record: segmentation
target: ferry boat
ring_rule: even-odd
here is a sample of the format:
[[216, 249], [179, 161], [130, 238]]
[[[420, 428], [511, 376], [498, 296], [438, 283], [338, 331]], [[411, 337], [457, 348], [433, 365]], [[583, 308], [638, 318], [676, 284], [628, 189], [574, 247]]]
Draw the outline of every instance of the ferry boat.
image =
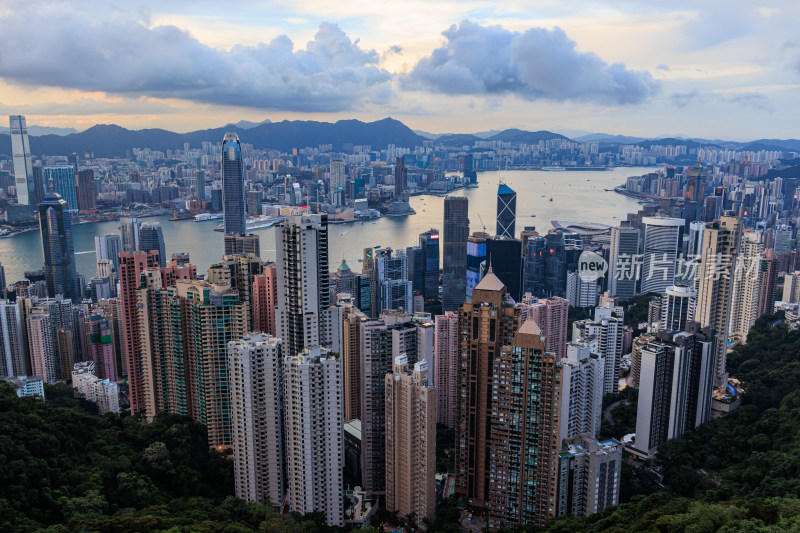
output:
[[[276, 217], [265, 215], [261, 216], [249, 218], [246, 223], [246, 230], [250, 231], [269, 228], [283, 221], [285, 217]], [[214, 231], [224, 231], [224, 224], [220, 224]]]
[[223, 213], [201, 213], [194, 216], [195, 222], [200, 222], [214, 220], [219, 220], [223, 218]]
[[567, 170], [564, 167], [560, 166], [545, 166], [540, 169], [543, 171], [563, 171]]

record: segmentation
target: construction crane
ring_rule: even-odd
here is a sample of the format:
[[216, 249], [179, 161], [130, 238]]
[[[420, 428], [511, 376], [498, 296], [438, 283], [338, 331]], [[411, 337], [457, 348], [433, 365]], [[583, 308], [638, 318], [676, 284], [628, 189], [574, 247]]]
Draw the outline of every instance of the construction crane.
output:
[[480, 221], [483, 228], [483, 232], [486, 233], [486, 228], [485, 224], [482, 219], [481, 215], [478, 212], [478, 216]]

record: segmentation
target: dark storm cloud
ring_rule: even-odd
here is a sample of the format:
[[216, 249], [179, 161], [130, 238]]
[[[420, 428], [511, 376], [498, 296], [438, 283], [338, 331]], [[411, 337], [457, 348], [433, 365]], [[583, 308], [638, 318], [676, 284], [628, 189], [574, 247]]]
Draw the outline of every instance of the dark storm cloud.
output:
[[607, 64], [594, 53], [577, 51], [575, 42], [560, 29], [533, 28], [523, 33], [507, 30], [500, 26], [482, 26], [468, 20], [443, 32], [447, 42], [419, 61], [402, 82], [405, 88], [426, 90], [447, 94], [491, 95], [512, 94], [531, 100], [545, 99], [559, 101], [569, 100], [586, 101], [604, 104], [635, 104], [644, 102], [657, 92], [659, 85], [648, 72], [629, 70], [621, 63]]
[[22, 9], [0, 18], [0, 77], [9, 82], [37, 86], [50, 86], [121, 95], [186, 99], [197, 102], [281, 110], [334, 112], [351, 109], [376, 95], [385, 100], [391, 75], [378, 66], [379, 54], [373, 50], [364, 50], [335, 24], [323, 23], [314, 37], [303, 50], [293, 50], [293, 43], [285, 35], [254, 46], [236, 45], [229, 51], [216, 49], [200, 42], [189, 33], [174, 26], [148, 27], [140, 21], [118, 14], [103, 18], [92, 18], [91, 10], [79, 11], [63, 4], [49, 4], [32, 13]]

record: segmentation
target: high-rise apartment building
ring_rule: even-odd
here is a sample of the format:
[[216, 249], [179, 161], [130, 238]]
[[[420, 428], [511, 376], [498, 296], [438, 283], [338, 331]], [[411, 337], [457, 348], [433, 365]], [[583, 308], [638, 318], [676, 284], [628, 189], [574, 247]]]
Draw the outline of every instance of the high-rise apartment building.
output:
[[410, 369], [407, 355], [403, 354], [395, 358], [392, 372], [385, 376], [385, 414], [386, 434], [385, 439], [386, 467], [386, 508], [391, 512], [397, 512], [399, 516], [415, 515], [417, 521], [434, 520], [436, 505], [435, 497], [436, 443], [436, 389], [429, 381], [427, 363], [419, 360]]
[[253, 319], [252, 330], [272, 335], [276, 335], [277, 330], [276, 326], [275, 313], [277, 306], [277, 266], [274, 262], [264, 266], [263, 274], [253, 276], [252, 299], [252, 305]]
[[324, 348], [314, 347], [304, 349], [295, 355], [285, 355], [282, 364], [284, 391], [284, 429], [286, 436], [286, 471], [288, 492], [285, 501], [289, 510], [303, 514], [318, 511], [325, 515], [326, 523], [331, 526], [343, 526], [343, 501], [342, 497], [344, 456], [342, 406], [341, 365], [338, 357]]
[[497, 201], [496, 236], [505, 237], [512, 239], [516, 237], [515, 231], [516, 211], [516, 204], [517, 196], [516, 192], [507, 185], [501, 181], [498, 186]]
[[413, 284], [408, 278], [408, 257], [404, 250], [395, 251], [393, 254], [391, 249], [375, 251], [375, 269], [378, 291], [380, 311], [389, 310], [400, 310], [413, 311]]
[[639, 242], [640, 234], [638, 229], [628, 226], [612, 227], [611, 234], [609, 276], [608, 286], [610, 295], [618, 298], [623, 301], [629, 300], [637, 294]]
[[385, 375], [391, 372], [393, 359], [402, 354], [407, 355], [410, 365], [420, 361], [431, 361], [433, 354], [433, 326], [429, 323], [421, 323], [413, 319], [411, 315], [403, 311], [385, 310], [379, 318], [361, 322], [361, 357], [360, 376], [361, 382], [362, 474], [363, 488], [370, 494], [384, 494], [386, 488], [385, 465]]
[[558, 464], [558, 473], [559, 479], [557, 497], [557, 515], [587, 516], [597, 513], [610, 506], [618, 505], [622, 454], [622, 445], [613, 439], [598, 442], [590, 436], [583, 435], [569, 440], [566, 448], [559, 453]]
[[224, 235], [224, 255], [245, 254], [253, 254], [260, 257], [260, 237], [256, 234], [239, 235], [229, 234]]
[[0, 376], [16, 377], [30, 375], [30, 370], [27, 358], [27, 340], [24, 335], [22, 324], [23, 316], [17, 303], [4, 300], [0, 302], [0, 334], [2, 338], [0, 342]]
[[274, 505], [282, 504], [286, 489], [285, 481], [283, 411], [283, 389], [282, 368], [283, 360], [280, 340], [268, 334], [256, 333], [230, 342], [228, 346], [228, 370], [233, 434], [234, 470], [236, 496], [247, 501], [262, 501], [265, 497]]
[[330, 298], [328, 255], [328, 234], [327, 215], [290, 216], [276, 228], [277, 282], [277, 327], [284, 353], [289, 356], [299, 353], [303, 348], [326, 345], [331, 337], [329, 316]]
[[731, 316], [729, 326], [729, 338], [742, 343], [746, 343], [747, 335], [759, 316], [760, 283], [762, 279], [760, 275], [761, 260], [763, 253], [763, 236], [761, 232], [752, 230], [743, 232], [739, 246], [736, 262], [733, 271], [733, 282], [731, 308]]
[[27, 323], [28, 341], [32, 375], [41, 376], [45, 383], [53, 384], [60, 379], [60, 367], [56, 347], [56, 342], [50, 316], [43, 312], [37, 312], [27, 317]]
[[112, 381], [116, 380], [118, 375], [114, 350], [113, 333], [113, 328], [109, 319], [101, 315], [93, 314], [86, 318], [89, 345], [88, 350], [87, 359], [94, 363], [94, 372], [97, 377], [101, 379], [108, 379]]
[[490, 501], [490, 487], [494, 484], [489, 467], [492, 462], [490, 445], [493, 404], [491, 387], [492, 379], [490, 373], [503, 346], [510, 346], [513, 336], [519, 328], [521, 309], [506, 302], [506, 287], [493, 272], [491, 265], [482, 280], [473, 291], [472, 301], [464, 303], [460, 309], [458, 330], [461, 334], [459, 353], [459, 367], [458, 418], [456, 428], [456, 491], [466, 497], [470, 505], [487, 508]]
[[600, 429], [602, 409], [604, 361], [602, 357], [592, 352], [594, 345], [591, 340], [583, 340], [571, 341], [567, 346], [566, 356], [560, 360], [561, 370], [561, 390], [565, 391], [565, 395], [560, 398], [559, 406], [560, 412], [560, 425], [559, 434], [562, 439], [572, 438], [582, 434], [596, 436]]
[[[557, 487], [558, 452], [562, 443], [559, 437], [560, 415], [558, 407], [565, 392], [562, 382], [558, 355], [545, 352], [544, 340], [536, 323], [529, 319], [514, 333], [510, 344], [504, 344], [492, 362], [489, 384], [491, 388], [488, 446], [485, 468], [487, 476], [483, 490], [488, 493], [488, 525], [492, 530], [526, 524], [543, 525], [556, 514], [555, 492]], [[493, 330], [490, 315], [489, 334]]]
[[444, 200], [443, 244], [442, 248], [443, 282], [442, 311], [457, 311], [460, 305], [464, 302], [466, 295], [467, 244], [469, 234], [469, 222], [468, 201], [466, 197], [447, 196]]
[[686, 429], [691, 429], [710, 419], [711, 396], [713, 382], [714, 358], [713, 353], [714, 347], [713, 334], [708, 330], [703, 331], [695, 329], [696, 333], [684, 332], [663, 332], [642, 347], [637, 416], [635, 448], [649, 454], [664, 441], [673, 438], [680, 438]]
[[341, 341], [341, 355], [343, 378], [343, 414], [345, 421], [361, 419], [362, 378], [361, 374], [362, 356], [362, 325], [368, 321], [367, 316], [357, 307], [352, 302], [341, 302], [337, 304], [341, 309], [342, 336]]
[[77, 201], [78, 209], [83, 211], [96, 209], [97, 205], [97, 193], [93, 169], [86, 169], [78, 172], [76, 177], [77, 183]]
[[144, 377], [144, 363], [142, 359], [143, 341], [147, 332], [142, 330], [140, 326], [139, 308], [137, 302], [137, 291], [140, 286], [142, 273], [148, 268], [157, 267], [157, 251], [132, 253], [124, 252], [119, 255], [120, 265], [119, 277], [120, 281], [120, 291], [119, 300], [122, 340], [129, 384], [130, 411], [133, 416], [142, 413], [149, 417], [155, 416], [155, 412], [146, 411], [145, 394], [147, 389]]
[[71, 386], [84, 395], [87, 400], [97, 404], [100, 415], [109, 412], [120, 414], [121, 410], [119, 399], [119, 388], [116, 382], [112, 379], [103, 378], [95, 374], [96, 370], [96, 365], [90, 361], [83, 361], [75, 364], [71, 372]]
[[760, 278], [759, 285], [759, 292], [758, 317], [773, 311], [776, 294], [776, 290], [778, 270], [778, 258], [774, 256], [771, 250], [766, 250], [760, 262], [758, 274]]
[[195, 171], [195, 197], [201, 202], [206, 200], [205, 181], [205, 172], [199, 169]]
[[697, 292], [694, 288], [683, 285], [675, 285], [667, 288], [659, 306], [659, 325], [658, 329], [661, 331], [684, 331], [688, 321], [694, 321], [697, 299]]
[[264, 271], [264, 266], [260, 258], [253, 254], [239, 254], [235, 255], [225, 255], [221, 261], [209, 267], [207, 281], [211, 283], [224, 282], [239, 293], [240, 302], [247, 306], [247, 321], [246, 331], [254, 331], [255, 315], [253, 300], [253, 289], [256, 276], [262, 275]]
[[702, 267], [700, 274], [696, 318], [702, 327], [711, 327], [715, 330], [717, 337], [715, 381], [716, 386], [723, 387], [727, 384], [726, 364], [729, 326], [732, 308], [734, 272], [742, 231], [740, 218], [732, 216], [725, 216], [707, 225], [703, 239]]
[[604, 393], [616, 393], [619, 389], [618, 383], [624, 342], [624, 314], [621, 307], [596, 307], [593, 320], [588, 319], [574, 322], [572, 339], [594, 339], [595, 352], [603, 358], [605, 367], [603, 372], [604, 378]]
[[459, 365], [459, 347], [460, 339], [458, 331], [458, 313], [447, 311], [442, 315], [436, 315], [435, 320], [435, 383], [437, 394], [437, 422], [451, 428], [455, 427], [457, 416], [457, 404]]
[[683, 219], [664, 217], [644, 217], [641, 222], [644, 228], [641, 289], [642, 294], [650, 293], [663, 294], [667, 287], [674, 285], [677, 265], [678, 255], [682, 247], [684, 223]]
[[36, 198], [43, 195], [43, 191], [37, 194], [34, 178], [33, 162], [32, 160], [25, 116], [19, 115], [10, 115], [9, 117], [12, 146], [12, 156], [14, 168], [14, 181], [17, 197], [17, 203], [21, 205], [36, 205]]
[[782, 301], [788, 303], [800, 303], [800, 271], [795, 271], [795, 272], [786, 274], [784, 278]]
[[333, 192], [339, 190], [344, 191], [346, 187], [346, 180], [345, 165], [344, 160], [336, 159], [331, 161], [329, 166], [330, 178], [330, 187], [331, 195], [334, 196]]
[[61, 295], [65, 298], [77, 301], [81, 296], [81, 288], [78, 281], [74, 254], [71, 216], [67, 209], [67, 204], [65, 200], [51, 190], [43, 199], [39, 207], [39, 221], [48, 293], [50, 297]]
[[527, 316], [533, 319], [540, 328], [545, 339], [545, 351], [556, 353], [563, 358], [566, 354], [566, 349], [568, 330], [568, 320], [569, 304], [568, 300], [558, 297], [548, 297], [524, 302], [527, 309]]
[[222, 147], [222, 187], [224, 219], [224, 235], [246, 235], [246, 213], [243, 162], [241, 145], [237, 134], [229, 132], [224, 135]]

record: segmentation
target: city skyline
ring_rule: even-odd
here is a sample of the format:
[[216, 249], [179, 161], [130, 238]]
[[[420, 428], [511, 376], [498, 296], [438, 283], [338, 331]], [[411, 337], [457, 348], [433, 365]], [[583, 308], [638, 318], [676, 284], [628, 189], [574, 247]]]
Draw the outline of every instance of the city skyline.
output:
[[[27, 115], [29, 124], [82, 128], [113, 120], [129, 128], [159, 127], [184, 131], [230, 122], [230, 117], [252, 121], [295, 119], [332, 121], [345, 118], [373, 120], [391, 115], [418, 129], [436, 133], [481, 131], [490, 128], [550, 129], [563, 133], [602, 132], [653, 137], [678, 134], [713, 137], [722, 130], [729, 138], [792, 137], [798, 111], [792, 104], [800, 77], [800, 55], [792, 27], [799, 8], [785, 1], [763, 6], [722, 3], [651, 5], [584, 2], [563, 5], [443, 1], [423, 4], [352, 4], [339, 9], [310, 0], [292, 3], [243, 4], [235, 12], [221, 6], [171, 3], [169, 7], [147, 1], [124, 7], [96, 3], [90, 10], [67, 1], [8, 6], [0, 16], [6, 31], [0, 41], [9, 52], [0, 63], [0, 112]], [[78, 31], [91, 47], [62, 47]], [[75, 64], [91, 64], [96, 76], [76, 76]], [[179, 59], [183, 68], [167, 76], [166, 67]], [[275, 81], [274, 72], [288, 72], [284, 82]], [[132, 63], [124, 59], [132, 54], [144, 61]], [[132, 36], [127, 40], [114, 39], [120, 33]]]

